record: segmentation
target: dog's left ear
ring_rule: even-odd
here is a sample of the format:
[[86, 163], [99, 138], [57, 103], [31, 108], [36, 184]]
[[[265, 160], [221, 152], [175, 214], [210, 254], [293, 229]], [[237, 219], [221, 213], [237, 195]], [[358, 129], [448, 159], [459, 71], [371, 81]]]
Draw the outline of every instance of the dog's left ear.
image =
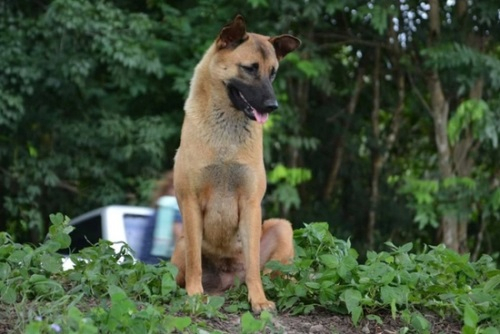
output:
[[247, 39], [249, 38], [246, 32], [246, 25], [243, 16], [237, 15], [232, 22], [222, 28], [216, 41], [216, 44], [219, 49], [230, 47], [236, 47]]
[[278, 36], [272, 37], [268, 40], [273, 44], [276, 54], [279, 61], [283, 59], [286, 55], [296, 49], [301, 45], [301, 41], [295, 37], [291, 35], [282, 35]]

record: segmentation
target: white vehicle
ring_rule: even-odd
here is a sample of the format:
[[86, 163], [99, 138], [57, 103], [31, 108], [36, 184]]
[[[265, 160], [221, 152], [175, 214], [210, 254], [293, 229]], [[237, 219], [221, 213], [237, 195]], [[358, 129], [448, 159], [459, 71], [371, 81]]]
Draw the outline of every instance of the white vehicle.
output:
[[[116, 252], [120, 251], [121, 245], [119, 242], [126, 242], [134, 252], [133, 256], [137, 259], [140, 255], [145, 238], [146, 232], [150, 219], [154, 212], [153, 208], [119, 205], [112, 205], [93, 210], [72, 219], [70, 223], [75, 229], [70, 233], [71, 241], [70, 249], [71, 253], [75, 253], [85, 248], [97, 243], [100, 239], [111, 241]], [[62, 264], [65, 270], [73, 268], [74, 264], [67, 256]]]
[[[161, 259], [168, 260], [171, 256], [174, 244], [172, 227], [174, 218], [174, 213], [178, 208], [175, 196], [163, 196], [158, 201], [158, 211], [148, 207], [117, 205], [107, 206], [90, 211], [70, 220], [70, 224], [75, 228], [70, 234], [71, 240], [70, 248], [72, 254], [97, 243], [101, 239], [111, 241], [116, 252], [119, 252], [122, 246], [121, 242], [125, 242], [132, 250], [134, 259], [150, 263], [156, 263]], [[64, 269], [71, 269], [74, 265], [68, 256], [63, 263]]]

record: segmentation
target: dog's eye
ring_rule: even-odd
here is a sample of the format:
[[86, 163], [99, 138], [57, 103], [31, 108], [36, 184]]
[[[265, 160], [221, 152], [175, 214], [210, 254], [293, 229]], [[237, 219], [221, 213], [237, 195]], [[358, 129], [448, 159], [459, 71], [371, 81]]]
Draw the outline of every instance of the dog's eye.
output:
[[255, 75], [258, 73], [259, 69], [259, 65], [258, 63], [254, 63], [250, 65], [240, 65], [240, 66], [243, 70], [249, 74]]
[[276, 76], [276, 72], [277, 72], [275, 68], [273, 67], [271, 70], [270, 75], [270, 79], [273, 80], [274, 80]]

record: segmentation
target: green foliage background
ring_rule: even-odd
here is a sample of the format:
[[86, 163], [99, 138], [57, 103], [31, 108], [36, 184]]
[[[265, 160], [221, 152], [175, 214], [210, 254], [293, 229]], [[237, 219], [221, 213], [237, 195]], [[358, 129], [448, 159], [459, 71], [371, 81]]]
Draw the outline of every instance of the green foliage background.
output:
[[[281, 106], [266, 125], [265, 158], [269, 176], [268, 195], [263, 202], [267, 215], [287, 216], [298, 228], [306, 221], [328, 221], [336, 235], [350, 237], [358, 249], [366, 247], [368, 212], [374, 208], [377, 213], [375, 230], [371, 232], [377, 249], [388, 239], [398, 242], [415, 241], [415, 245], [439, 242], [440, 219], [449, 214], [460, 218], [469, 226], [468, 248], [498, 256], [499, 246], [493, 241], [499, 236], [500, 208], [498, 135], [500, 130], [500, 85], [499, 6], [493, 1], [471, 2], [464, 17], [457, 16], [457, 4], [441, 1], [441, 38], [431, 47], [425, 42], [432, 36], [428, 26], [429, 3], [418, 1], [395, 1], [317, 0], [304, 2], [255, 0], [241, 1], [168, 1], [10, 0], [0, 3], [0, 199], [0, 230], [7, 230], [19, 241], [39, 241], [46, 232], [49, 213], [61, 211], [72, 217], [94, 208], [113, 203], [147, 205], [154, 181], [172, 165], [183, 116], [182, 109], [193, 67], [224, 24], [238, 13], [244, 14], [250, 30], [271, 35], [291, 33], [302, 39], [303, 46], [283, 61], [275, 87]], [[448, 132], [452, 149], [471, 137], [472, 143], [467, 158], [472, 161], [470, 172], [445, 179], [439, 173], [432, 118], [427, 109], [430, 97], [425, 75], [435, 69], [440, 76], [450, 110]], [[398, 92], [396, 76], [403, 72], [405, 96], [397, 138], [393, 146], [384, 144], [391, 135]], [[375, 49], [381, 48], [381, 74], [377, 132], [373, 130]], [[373, 177], [372, 164], [376, 157], [388, 153], [380, 178], [379, 197], [374, 204], [369, 201]], [[343, 146], [343, 157], [334, 187], [329, 193], [326, 188], [339, 145]], [[360, 72], [363, 84], [355, 112], [347, 112]], [[472, 99], [469, 94], [478, 77], [485, 81], [480, 99]], [[480, 37], [484, 45], [475, 49], [468, 44], [471, 37]]]

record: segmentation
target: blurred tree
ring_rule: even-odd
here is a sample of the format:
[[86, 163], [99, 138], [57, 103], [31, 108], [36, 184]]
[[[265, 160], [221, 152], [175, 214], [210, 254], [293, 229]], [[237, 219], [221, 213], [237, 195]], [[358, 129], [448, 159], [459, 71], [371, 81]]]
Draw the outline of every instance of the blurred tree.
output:
[[498, 135], [500, 131], [500, 46], [499, 42], [500, 6], [492, 1], [339, 0], [281, 1], [257, 0], [220, 1], [188, 0], [184, 2], [115, 0], [47, 0], [34, 2], [22, 0], [1, 3], [0, 36], [0, 185], [3, 201], [0, 223], [21, 235], [43, 230], [44, 219], [50, 212], [63, 211], [71, 216], [108, 203], [146, 203], [152, 180], [171, 167], [183, 116], [182, 107], [194, 66], [225, 23], [239, 13], [244, 14], [250, 30], [271, 35], [290, 33], [302, 38], [303, 47], [285, 58], [274, 86], [281, 106], [265, 125], [265, 155], [269, 184], [264, 204], [267, 215], [285, 215], [298, 226], [303, 222], [327, 221], [339, 236], [351, 236], [358, 248], [376, 248], [389, 238], [398, 241], [444, 242], [455, 250], [473, 250], [475, 255], [500, 249], [491, 239], [499, 236], [500, 207]]
[[168, 75], [167, 63], [175, 63], [179, 57], [177, 50], [168, 40], [168, 35], [182, 32], [177, 22], [156, 22], [141, 12], [133, 12], [104, 1], [56, 0], [39, 2], [23, 1], [7, 1], [0, 5], [1, 52], [0, 57], [0, 138], [1, 183], [3, 206], [1, 220], [13, 234], [37, 240], [44, 231], [44, 221], [50, 212], [62, 211], [71, 216], [108, 203], [137, 203], [145, 196], [140, 191], [168, 159], [165, 141], [177, 135], [182, 111], [182, 94], [161, 88], [173, 81]]
[[444, 3], [433, 0], [426, 4], [414, 3], [412, 8], [425, 10], [426, 26], [418, 27], [419, 36], [426, 39], [415, 39], [412, 46], [413, 59], [418, 66], [413, 69], [415, 80], [413, 84], [417, 93], [426, 88], [427, 94], [419, 94], [422, 103], [432, 117], [436, 150], [438, 176], [436, 219], [440, 221], [439, 235], [441, 241], [451, 248], [463, 252], [469, 249], [467, 234], [468, 226], [479, 203], [492, 196], [491, 192], [485, 192], [486, 198], [477, 195], [481, 183], [491, 183], [489, 189], [496, 181], [497, 166], [491, 165], [485, 169], [489, 170], [484, 174], [485, 160], [478, 154], [480, 149], [497, 150], [499, 129], [499, 111], [490, 109], [490, 104], [495, 104], [500, 87], [498, 77], [500, 66], [497, 52], [499, 45], [500, 12], [497, 4], [482, 2], [469, 3], [465, 0]]

